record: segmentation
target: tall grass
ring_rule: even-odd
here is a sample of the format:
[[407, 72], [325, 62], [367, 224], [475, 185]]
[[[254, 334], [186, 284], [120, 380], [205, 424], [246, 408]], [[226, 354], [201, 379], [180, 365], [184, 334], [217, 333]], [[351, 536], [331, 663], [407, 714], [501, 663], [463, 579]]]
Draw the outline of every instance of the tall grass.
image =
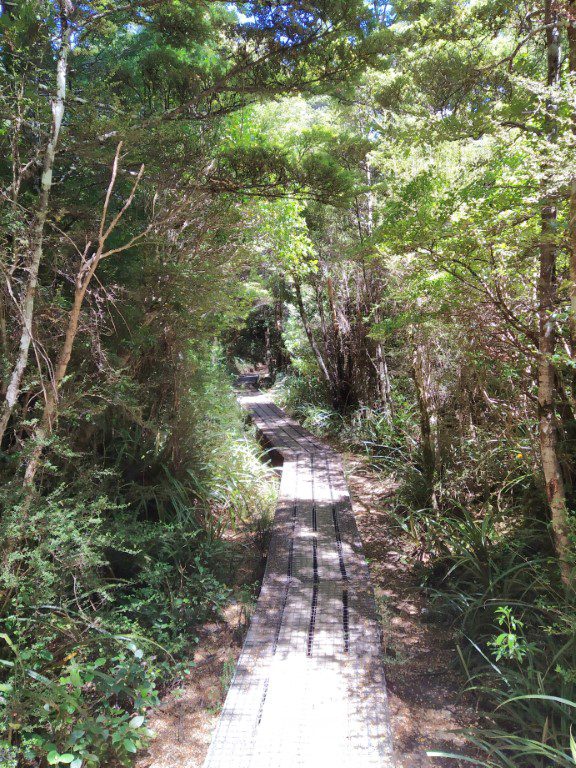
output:
[[454, 493], [444, 497], [444, 508], [411, 510], [405, 507], [406, 494], [401, 495], [395, 519], [423, 555], [422, 584], [434, 606], [433, 615], [454, 627], [458, 655], [467, 680], [467, 692], [476, 698], [485, 715], [483, 725], [467, 733], [470, 742], [487, 757], [484, 764], [496, 768], [540, 768], [576, 765], [571, 731], [576, 697], [576, 615], [573, 597], [566, 594], [559, 582], [557, 563], [553, 555], [548, 529], [538, 516], [527, 516], [521, 503], [523, 495], [515, 496], [511, 488], [520, 486], [511, 482], [508, 476], [508, 497], [501, 493], [496, 502], [493, 496], [503, 489], [495, 483], [492, 492], [469, 506], [458, 505]]

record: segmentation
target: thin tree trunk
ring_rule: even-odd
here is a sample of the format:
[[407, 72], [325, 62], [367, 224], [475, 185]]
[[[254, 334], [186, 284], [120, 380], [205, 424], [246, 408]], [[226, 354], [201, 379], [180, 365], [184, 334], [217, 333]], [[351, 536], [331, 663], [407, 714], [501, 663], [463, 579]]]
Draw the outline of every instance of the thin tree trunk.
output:
[[69, 26], [67, 4], [62, 4], [61, 9], [61, 39], [57, 62], [56, 79], [56, 91], [52, 103], [52, 121], [50, 134], [43, 160], [40, 192], [37, 210], [30, 234], [30, 256], [28, 268], [28, 278], [24, 294], [21, 311], [22, 331], [16, 359], [7, 385], [5, 398], [0, 415], [0, 445], [19, 396], [23, 377], [28, 361], [30, 345], [32, 341], [32, 328], [39, 270], [43, 255], [44, 234], [53, 182], [53, 172], [58, 143], [65, 110], [69, 53], [71, 46], [71, 31]]
[[271, 375], [273, 372], [273, 362], [274, 364], [271, 342], [271, 338], [270, 329], [267, 323], [264, 329], [265, 358], [265, 363], [268, 371]]
[[372, 169], [370, 161], [367, 159], [365, 169], [368, 189], [367, 194], [367, 228], [368, 236], [371, 237], [374, 229], [374, 195], [372, 189]]
[[34, 447], [28, 461], [25, 472], [24, 483], [26, 487], [32, 486], [37, 472], [46, 441], [53, 432], [54, 423], [58, 412], [58, 391], [66, 374], [78, 328], [81, 310], [86, 291], [101, 258], [95, 258], [87, 274], [76, 289], [72, 308], [70, 314], [64, 342], [58, 359], [52, 384], [48, 389], [42, 418], [34, 436]]
[[[540, 272], [538, 286], [539, 357], [538, 362], [538, 402], [540, 450], [547, 495], [550, 508], [553, 537], [563, 582], [568, 587], [571, 582], [571, 564], [566, 493], [559, 454], [556, 406], [555, 371], [553, 361], [556, 345], [556, 324], [555, 317], [557, 294], [556, 260], [557, 250], [554, 231], [557, 214], [555, 201], [544, 188], [541, 214]], [[560, 68], [560, 52], [559, 29], [556, 25], [556, 13], [551, 0], [546, 0], [545, 5], [547, 64], [547, 86], [551, 88], [558, 83]], [[554, 139], [556, 129], [553, 104], [551, 97], [548, 101], [545, 131], [548, 140]]]
[[311, 348], [317, 361], [320, 370], [332, 393], [333, 390], [333, 382], [329, 370], [314, 336], [306, 311], [304, 306], [300, 281], [298, 277], [294, 276], [294, 282], [297, 304], [303, 326]]
[[436, 506], [434, 486], [436, 471], [438, 461], [435, 434], [437, 427], [437, 420], [431, 391], [430, 374], [427, 352], [423, 343], [420, 339], [415, 346], [413, 358], [413, 376], [415, 384], [420, 417], [421, 441], [425, 476], [430, 488], [431, 497], [434, 507]]
[[346, 407], [349, 403], [351, 391], [351, 383], [348, 376], [347, 367], [346, 341], [337, 315], [335, 293], [332, 278], [326, 273], [326, 282], [328, 302], [332, 327], [332, 332], [334, 347], [333, 351], [336, 375], [337, 400], [336, 404], [338, 410]]
[[376, 370], [380, 397], [386, 413], [390, 420], [393, 415], [391, 392], [391, 383], [386, 359], [381, 342], [379, 340], [376, 344]]
[[284, 303], [281, 298], [277, 298], [274, 303], [274, 333], [275, 339], [274, 344], [275, 352], [274, 365], [277, 370], [283, 371], [287, 369], [290, 364], [290, 355], [285, 346], [284, 339]]
[[335, 341], [331, 340], [328, 330], [321, 285], [318, 281], [315, 281], [314, 290], [316, 299], [316, 303], [320, 324], [320, 331], [324, 348], [326, 351], [326, 358], [333, 361], [334, 355], [334, 347]]
[[571, 179], [571, 187], [569, 211], [569, 245], [570, 249], [569, 258], [569, 266], [570, 284], [569, 288], [570, 298], [570, 324], [571, 356], [573, 361], [576, 360], [576, 176]]
[[[576, 360], [576, 175], [571, 178], [569, 209], [569, 222], [568, 226], [569, 248], [570, 305], [570, 327], [571, 353], [572, 359]], [[568, 45], [568, 55], [569, 69], [572, 79], [576, 78], [576, 20], [570, 18], [567, 31]], [[576, 111], [572, 113], [572, 130], [576, 136]], [[576, 3], [570, 3], [570, 9], [573, 13], [576, 7]]]
[[[375, 361], [373, 361], [368, 347], [365, 354], [372, 363], [376, 374], [378, 394], [388, 420], [391, 422], [393, 415], [393, 409], [391, 391], [391, 382], [385, 352], [381, 341], [377, 341], [374, 348], [375, 352]], [[374, 280], [374, 267], [367, 272], [364, 258], [362, 258], [362, 268], [364, 301], [370, 307], [376, 307], [373, 320], [378, 324], [381, 320], [379, 308], [378, 283]], [[372, 186], [373, 180], [370, 160], [366, 159], [364, 167], [367, 188], [366, 197], [366, 232], [368, 237], [372, 237], [374, 230], [374, 213], [375, 201]], [[363, 313], [359, 307], [358, 320], [364, 326]]]
[[40, 462], [47, 439], [51, 436], [58, 413], [59, 389], [66, 375], [78, 331], [83, 303], [89, 286], [101, 260], [113, 254], [126, 250], [143, 237], [149, 227], [142, 233], [133, 237], [124, 245], [105, 252], [106, 241], [132, 203], [144, 171], [144, 166], [141, 167], [130, 193], [120, 211], [112, 219], [111, 223], [106, 227], [107, 213], [116, 181], [122, 145], [121, 142], [117, 149], [113, 165], [112, 173], [105, 200], [99, 231], [96, 252], [88, 258], [91, 242], [86, 246], [75, 281], [74, 301], [70, 311], [64, 341], [54, 371], [54, 376], [47, 393], [42, 418], [33, 436], [34, 446], [28, 460], [24, 477], [24, 487], [29, 489], [28, 503], [33, 492], [35, 477], [40, 466]]
[[[554, 313], [556, 306], [555, 247], [553, 243], [543, 241], [541, 245], [539, 289], [539, 332], [538, 401], [540, 450], [548, 500], [550, 505], [552, 528], [556, 551], [559, 559], [562, 578], [567, 586], [571, 580], [570, 548], [566, 494], [562, 471], [558, 453], [558, 432], [555, 409], [555, 373], [552, 361], [555, 349], [555, 328]], [[542, 234], [551, 236], [552, 206], [545, 206], [542, 213]]]

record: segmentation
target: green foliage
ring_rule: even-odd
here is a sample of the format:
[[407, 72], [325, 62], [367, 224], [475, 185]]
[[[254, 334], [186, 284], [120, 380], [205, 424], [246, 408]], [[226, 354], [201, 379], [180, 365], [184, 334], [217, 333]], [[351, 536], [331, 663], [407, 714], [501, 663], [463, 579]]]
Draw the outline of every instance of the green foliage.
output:
[[517, 698], [533, 694], [571, 698], [575, 683], [570, 672], [574, 664], [574, 613], [571, 601], [553, 588], [553, 560], [535, 554], [541, 547], [543, 532], [536, 523], [533, 529], [514, 527], [514, 517], [504, 519], [462, 511], [452, 515], [424, 511], [398, 520], [420, 546], [428, 561], [423, 573], [428, 592], [435, 604], [434, 616], [454, 624], [457, 632], [459, 655], [468, 679], [468, 690], [478, 697], [484, 710], [490, 713], [491, 725], [467, 732], [470, 742], [486, 753], [488, 766], [512, 768], [570, 764], [566, 755], [569, 745], [571, 715], [565, 705], [546, 703], [545, 699]]
[[292, 413], [312, 431], [322, 435], [333, 435], [337, 434], [342, 423], [341, 417], [330, 408], [326, 389], [318, 379], [306, 376], [292, 374], [284, 376], [278, 380], [273, 390], [275, 401]]
[[504, 631], [499, 633], [489, 644], [494, 650], [493, 651], [496, 661], [500, 661], [503, 658], [514, 660], [521, 663], [530, 649], [523, 635], [523, 631], [524, 623], [513, 616], [510, 606], [502, 606], [496, 609], [496, 619], [498, 624]]
[[[543, 240], [555, 247], [551, 325], [555, 327], [553, 412], [569, 508], [576, 501], [574, 341], [570, 320], [574, 130], [572, 56], [566, 55], [558, 83], [547, 87], [544, 8], [505, 0], [401, 2], [213, 3], [94, 0], [65, 6], [52, 0], [0, 3], [0, 73], [4, 112], [0, 132], [0, 272], [0, 390], [4, 393], [17, 356], [30, 253], [38, 222], [40, 173], [51, 128], [56, 56], [63, 27], [70, 23], [73, 42], [63, 125], [59, 136], [32, 324], [34, 343], [2, 445], [0, 541], [4, 555], [0, 571], [1, 671], [4, 763], [84, 766], [126, 763], [147, 738], [145, 709], [156, 702], [156, 689], [193, 651], [197, 625], [219, 611], [230, 596], [230, 576], [239, 555], [223, 533], [249, 519], [267, 521], [275, 494], [234, 401], [218, 340], [236, 357], [277, 366], [276, 397], [309, 427], [368, 455], [374, 467], [399, 479], [396, 520], [413, 542], [417, 569], [440, 615], [457, 626], [462, 663], [494, 727], [471, 735], [491, 766], [573, 765], [574, 605], [559, 587], [538, 447], [541, 309], [542, 211], [553, 200], [554, 222]], [[110, 246], [134, 245], [104, 261], [84, 295], [75, 340], [34, 488], [22, 490], [22, 470], [32, 453], [85, 257], [97, 241], [115, 143], [124, 143], [108, 214], [118, 213], [142, 162], [146, 169], [133, 204], [110, 237]], [[571, 20], [565, 8], [551, 4], [563, 38]], [[576, 521], [570, 509], [566, 526], [574, 544]]]
[[[163, 685], [193, 653], [197, 625], [220, 611], [231, 594], [230, 583], [239, 554], [222, 540], [223, 530], [252, 516], [257, 520], [266, 515], [275, 496], [252, 440], [245, 435], [240, 413], [216, 353], [209, 351], [190, 386], [187, 432], [178, 432], [187, 459], [170, 465], [163, 441], [148, 442], [147, 431], [116, 428], [115, 448], [100, 459], [96, 470], [85, 455], [71, 453], [78, 472], [72, 482], [59, 485], [27, 507], [18, 486], [4, 485], [0, 534], [6, 555], [0, 577], [2, 600], [1, 716], [14, 758], [24, 764], [44, 757], [50, 765], [107, 766], [113, 759], [125, 765], [148, 740], [147, 711], [157, 703], [157, 681]], [[61, 474], [69, 453], [62, 444], [54, 453], [58, 460], [51, 473]]]
[[49, 764], [102, 765], [113, 757], [125, 763], [130, 753], [148, 737], [143, 718], [131, 716], [156, 702], [154, 679], [158, 670], [143, 659], [143, 653], [130, 638], [114, 635], [104, 607], [111, 598], [110, 587], [102, 577], [107, 537], [104, 517], [117, 509], [104, 496], [94, 499], [83, 488], [74, 495], [71, 488], [59, 487], [50, 495], [24, 510], [13, 494], [5, 495], [2, 522], [2, 539], [6, 555], [0, 577], [2, 588], [2, 691], [1, 714], [4, 732], [9, 734], [15, 756], [29, 760], [46, 755]]
[[574, 683], [570, 672], [574, 663], [573, 621], [574, 615], [571, 601], [555, 588], [554, 563], [550, 556], [537, 554], [550, 548], [545, 529], [537, 520], [518, 520], [514, 512], [513, 497], [508, 496], [506, 505], [500, 497], [500, 511], [476, 509], [426, 510], [398, 514], [399, 524], [414, 540], [426, 562], [422, 574], [428, 593], [435, 602], [434, 616], [454, 624], [457, 632], [459, 655], [468, 678], [468, 689], [479, 697], [483, 707], [490, 714], [491, 726], [466, 733], [471, 742], [487, 754], [487, 765], [495, 767], [565, 765], [569, 739], [570, 715], [564, 706], [549, 706], [542, 700], [515, 698], [532, 694], [572, 696]]
[[[9, 682], [3, 684], [2, 718], [5, 730], [19, 744], [14, 756], [21, 755], [27, 762], [44, 756], [49, 765], [69, 764], [75, 767], [106, 765], [111, 759], [127, 765], [138, 748], [147, 742], [151, 734], [146, 725], [145, 709], [158, 703], [154, 681], [157, 670], [143, 660], [143, 652], [128, 638], [114, 637], [101, 630], [99, 636], [86, 622], [86, 616], [47, 614], [44, 619], [54, 633], [37, 639], [32, 647], [20, 647], [5, 634], [2, 639], [12, 652], [13, 660], [5, 658], [3, 662], [12, 672]], [[82, 645], [74, 647], [69, 636], [70, 630], [81, 631]], [[57, 657], [70, 648], [74, 648], [62, 660]], [[26, 636], [20, 636], [20, 642], [26, 643]]]

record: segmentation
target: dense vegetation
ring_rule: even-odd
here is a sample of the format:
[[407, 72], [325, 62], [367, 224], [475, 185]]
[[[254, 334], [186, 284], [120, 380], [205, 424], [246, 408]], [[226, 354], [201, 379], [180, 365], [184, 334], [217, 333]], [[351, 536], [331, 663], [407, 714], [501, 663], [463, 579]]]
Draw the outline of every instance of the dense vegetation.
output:
[[156, 702], [159, 687], [183, 670], [193, 654], [195, 627], [228, 600], [231, 552], [221, 535], [226, 527], [266, 512], [271, 491], [233, 399], [230, 374], [251, 365], [267, 365], [278, 397], [312, 426], [368, 454], [378, 472], [394, 474], [400, 484], [394, 514], [414, 543], [414, 562], [439, 618], [456, 628], [459, 660], [486, 717], [484, 727], [470, 735], [488, 766], [576, 765], [576, 745], [570, 730], [576, 704], [575, 524], [576, 488], [576, 10], [571, 3], [443, 0], [219, 3], [208, 0], [23, 0], [0, 2], [0, 195], [0, 475], [0, 623], [0, 766], [125, 765], [147, 738], [146, 710]]

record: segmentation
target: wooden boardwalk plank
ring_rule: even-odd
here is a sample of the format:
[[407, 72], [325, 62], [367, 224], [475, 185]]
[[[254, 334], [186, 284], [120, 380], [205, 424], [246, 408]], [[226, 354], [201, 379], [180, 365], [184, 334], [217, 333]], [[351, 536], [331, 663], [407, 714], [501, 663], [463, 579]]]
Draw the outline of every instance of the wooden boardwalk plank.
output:
[[240, 398], [267, 445], [283, 457], [282, 479], [263, 585], [233, 680], [205, 762], [205, 768], [393, 768], [393, 762], [385, 683], [380, 650], [380, 632], [369, 576], [339, 456], [296, 423], [259, 392]]

